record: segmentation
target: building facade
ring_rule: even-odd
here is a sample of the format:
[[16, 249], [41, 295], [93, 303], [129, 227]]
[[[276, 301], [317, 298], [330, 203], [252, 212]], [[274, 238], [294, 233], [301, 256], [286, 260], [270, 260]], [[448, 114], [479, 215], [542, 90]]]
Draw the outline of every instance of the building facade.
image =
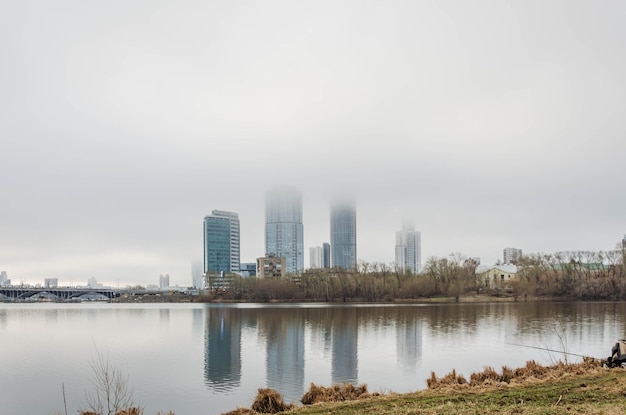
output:
[[191, 269], [192, 287], [198, 289], [204, 288], [204, 269], [203, 262], [199, 260], [196, 260], [191, 263]]
[[9, 279], [6, 271], [1, 271], [0, 274], [0, 287], [9, 286], [11, 285], [11, 280]]
[[286, 259], [282, 257], [279, 257], [269, 254], [264, 257], [258, 258], [257, 261], [257, 265], [256, 274], [258, 278], [284, 278], [286, 275]]
[[265, 248], [265, 254], [285, 258], [286, 264], [286, 273], [296, 273], [304, 270], [304, 253], [302, 211], [302, 197], [300, 192], [294, 189], [287, 189], [283, 188], [269, 191], [266, 195]]
[[204, 273], [211, 272], [222, 272], [226, 273], [235, 272], [239, 272], [240, 264], [240, 224], [238, 214], [233, 212], [214, 210], [211, 215], [204, 218]]
[[334, 204], [331, 209], [330, 225], [331, 243], [330, 241], [331, 261], [332, 267], [338, 267], [346, 269], [356, 269], [357, 261], [356, 230], [356, 205], [352, 202]]
[[240, 275], [243, 277], [249, 277], [256, 276], [256, 263], [241, 263], [240, 266]]
[[518, 269], [516, 265], [508, 264], [503, 265], [487, 266], [478, 266], [475, 271], [477, 288], [496, 289], [507, 289], [511, 288], [511, 283], [517, 279], [517, 275]]
[[164, 274], [166, 275], [160, 274], [159, 279], [159, 288], [161, 289], [165, 289], [169, 287], [170, 287], [170, 278], [169, 274]]
[[309, 252], [310, 268], [322, 268], [323, 266], [323, 259], [322, 261], [323, 254], [323, 250], [321, 246], [317, 246], [315, 247], [310, 247]]
[[513, 248], [505, 248], [503, 251], [503, 263], [506, 264], [511, 264], [518, 260], [522, 257], [522, 251], [521, 249]]
[[57, 288], [58, 286], [58, 278], [45, 278], [44, 281], [44, 287], [47, 288]]
[[331, 253], [330, 244], [328, 243], [323, 243], [322, 248], [323, 252], [322, 253], [322, 262], [323, 268], [327, 269], [331, 267]]
[[415, 230], [414, 225], [407, 221], [403, 226], [401, 231], [396, 231], [395, 260], [396, 266], [400, 269], [416, 274], [421, 271], [421, 233]]

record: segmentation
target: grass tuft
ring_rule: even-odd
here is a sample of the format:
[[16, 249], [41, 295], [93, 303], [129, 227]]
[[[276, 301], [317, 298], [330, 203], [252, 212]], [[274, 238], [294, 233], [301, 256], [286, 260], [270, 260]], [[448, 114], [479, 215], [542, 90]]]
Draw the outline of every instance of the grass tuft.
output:
[[[559, 362], [551, 366], [543, 366], [532, 360], [528, 361], [525, 367], [515, 369], [511, 369], [505, 366], [502, 367], [502, 373], [498, 373], [491, 367], [485, 367], [483, 371], [470, 374], [469, 386], [475, 387], [523, 382], [533, 380], [540, 380], [553, 379], [571, 375], [580, 375], [592, 373], [602, 369], [602, 361], [594, 359], [586, 359], [580, 363], [569, 363]], [[440, 389], [452, 386], [457, 387], [461, 385], [465, 386], [467, 383], [462, 375], [457, 375], [455, 370], [450, 371], [452, 372], [439, 379], [433, 371], [427, 382], [428, 389]]]
[[260, 388], [258, 393], [251, 407], [251, 409], [259, 413], [276, 413], [285, 411], [290, 409], [294, 406], [285, 403], [282, 395], [275, 390], [268, 388]]
[[365, 398], [370, 396], [367, 389], [367, 385], [361, 385], [355, 386], [349, 383], [345, 383], [342, 385], [335, 384], [330, 387], [319, 386], [311, 383], [309, 390], [304, 394], [300, 401], [305, 405], [309, 405], [320, 402], [336, 402], [353, 400]]

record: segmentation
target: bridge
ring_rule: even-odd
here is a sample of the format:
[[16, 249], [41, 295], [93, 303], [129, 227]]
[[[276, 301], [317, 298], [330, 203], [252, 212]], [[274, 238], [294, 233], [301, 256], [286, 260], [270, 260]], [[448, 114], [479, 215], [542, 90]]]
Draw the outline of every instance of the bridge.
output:
[[0, 287], [0, 301], [26, 301], [47, 300], [51, 301], [96, 300], [110, 300], [120, 296], [120, 292], [110, 288], [88, 288], [66, 287], [43, 288], [25, 287]]

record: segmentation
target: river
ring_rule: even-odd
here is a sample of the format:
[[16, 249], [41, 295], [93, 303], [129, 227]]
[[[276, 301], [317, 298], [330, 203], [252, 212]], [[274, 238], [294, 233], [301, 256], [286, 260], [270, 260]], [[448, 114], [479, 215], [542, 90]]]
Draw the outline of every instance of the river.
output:
[[323, 385], [346, 382], [367, 384], [370, 392], [405, 392], [424, 389], [431, 370], [441, 376], [453, 369], [469, 378], [470, 373], [491, 366], [499, 371], [501, 366], [518, 367], [531, 359], [547, 365], [565, 357], [578, 362], [578, 357], [544, 350], [549, 349], [597, 357], [607, 357], [615, 340], [623, 338], [626, 330], [626, 302], [519, 302], [515, 303], [485, 303], [386, 305], [291, 304], [287, 305], [248, 304], [58, 304], [44, 303], [30, 304], [0, 303], [0, 414], [64, 414], [63, 389], [69, 414], [86, 407], [85, 395], [93, 388], [89, 381], [93, 374], [90, 364], [99, 354], [107, 357], [111, 365], [121, 370], [132, 388], [135, 401], [145, 408], [145, 415], [171, 410], [177, 415], [218, 414], [240, 406], [249, 406], [259, 387], [276, 388], [289, 401], [298, 401], [312, 382]]

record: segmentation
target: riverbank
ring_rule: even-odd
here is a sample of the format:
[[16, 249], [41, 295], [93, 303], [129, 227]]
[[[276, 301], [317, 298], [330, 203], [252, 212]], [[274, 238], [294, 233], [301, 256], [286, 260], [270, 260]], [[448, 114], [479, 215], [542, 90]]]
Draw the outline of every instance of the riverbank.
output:
[[450, 303], [485, 303], [508, 302], [521, 302], [576, 301], [576, 299], [558, 298], [550, 296], [517, 296], [509, 294], [505, 295], [477, 294], [465, 295], [457, 297], [439, 296], [411, 298], [398, 298], [385, 301], [373, 301], [362, 298], [358, 298], [342, 299], [338, 298], [327, 301], [304, 299], [276, 299], [261, 301], [252, 301], [241, 299], [233, 299], [221, 296], [207, 295], [202, 295], [192, 296], [176, 293], [174, 294], [149, 294], [129, 296], [122, 296], [110, 302], [119, 303], [195, 303], [254, 304], [258, 303], [265, 304], [321, 303], [332, 304], [336, 303], [359, 304], [427, 304]]
[[[449, 375], [439, 380], [448, 378], [431, 389], [407, 394], [387, 394], [344, 402], [321, 403], [305, 406], [299, 406], [284, 412], [289, 414], [308, 415], [332, 413], [336, 415], [349, 414], [382, 414], [389, 415], [412, 414], [447, 414], [452, 415], [475, 414], [526, 414], [526, 415], [575, 413], [616, 415], [626, 413], [626, 369], [606, 369], [601, 367], [599, 362], [585, 363], [570, 365], [558, 365], [546, 368], [544, 375], [533, 375], [532, 364], [522, 369], [511, 370], [510, 373], [526, 370], [528, 376], [521, 380], [500, 381], [484, 373], [495, 373], [488, 370], [479, 374], [468, 383], [459, 383], [457, 377]], [[257, 413], [249, 409], [239, 409], [226, 413], [230, 415]]]

